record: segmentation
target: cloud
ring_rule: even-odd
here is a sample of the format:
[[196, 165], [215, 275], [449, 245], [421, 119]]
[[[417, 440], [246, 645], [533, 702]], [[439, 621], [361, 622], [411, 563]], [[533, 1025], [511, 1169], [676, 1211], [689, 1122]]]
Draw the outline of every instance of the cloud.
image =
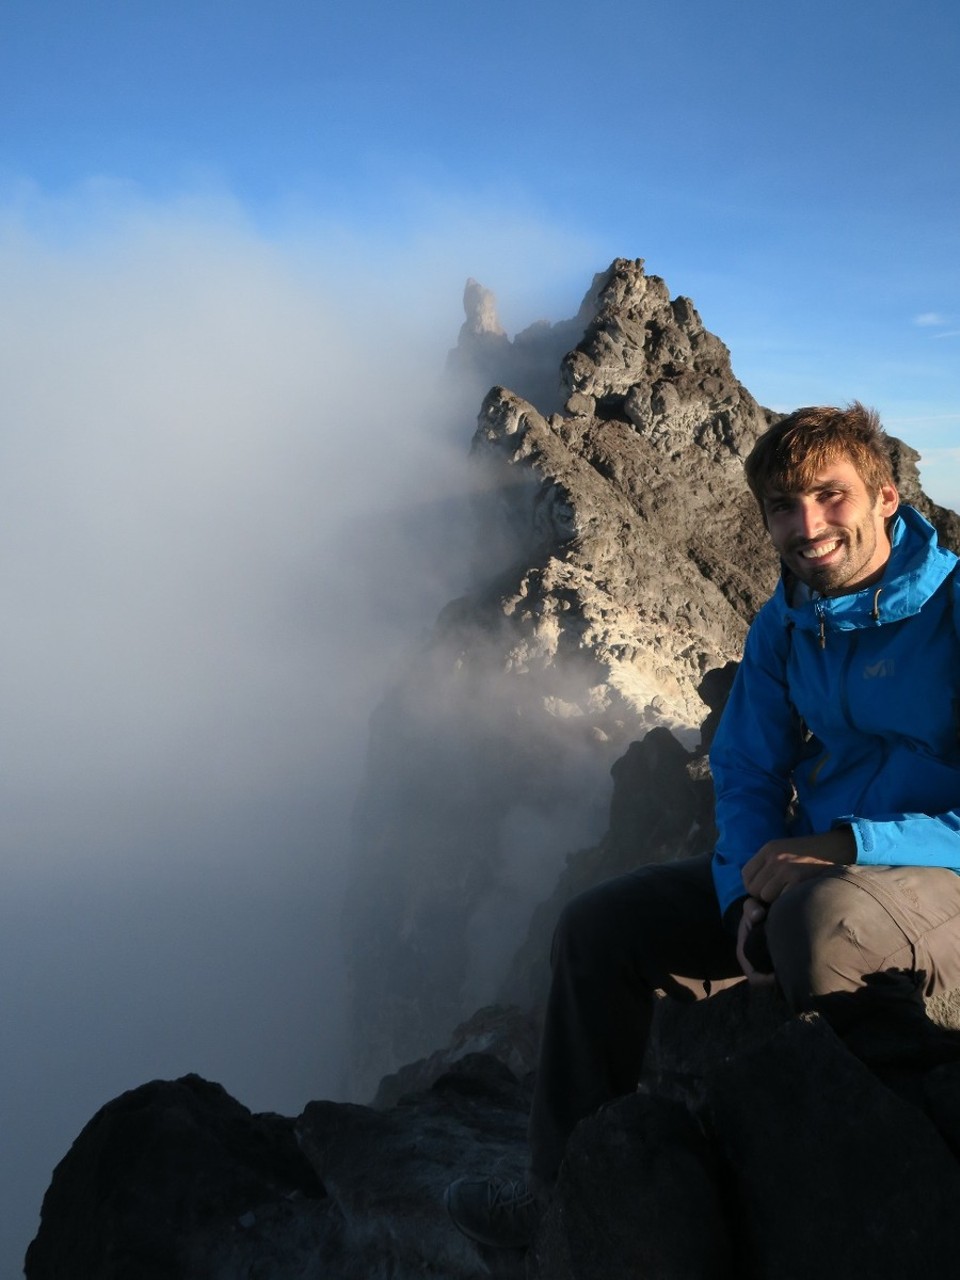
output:
[[476, 407], [445, 401], [436, 392], [445, 354], [461, 321], [460, 296], [466, 275], [515, 277], [530, 293], [554, 254], [574, 273], [593, 250], [527, 218], [439, 204], [400, 240], [302, 223], [263, 231], [223, 194], [152, 204], [126, 184], [96, 183], [55, 201], [22, 183], [0, 209], [0, 382], [4, 396], [0, 464], [3, 700], [0, 721], [5, 889], [0, 906], [0, 1001], [9, 1015], [0, 1084], [12, 1122], [5, 1133], [4, 1256], [22, 1256], [51, 1169], [97, 1106], [143, 1080], [195, 1070], [221, 1082], [251, 1107], [296, 1111], [309, 1097], [341, 1095], [338, 913], [345, 833], [363, 759], [368, 715], [396, 665], [445, 601], [463, 589], [468, 533], [449, 521], [471, 484], [464, 460]]
[[926, 312], [914, 316], [912, 323], [916, 326], [926, 328], [937, 328], [942, 331], [930, 335], [935, 338], [952, 338], [960, 336], [960, 329], [954, 329], [944, 330], [942, 327], [951, 323], [951, 317], [935, 312]]

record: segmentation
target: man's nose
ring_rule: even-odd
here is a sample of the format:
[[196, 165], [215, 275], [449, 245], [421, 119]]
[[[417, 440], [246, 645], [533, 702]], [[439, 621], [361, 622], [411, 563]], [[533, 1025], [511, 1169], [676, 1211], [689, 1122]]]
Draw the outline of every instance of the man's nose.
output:
[[795, 534], [806, 539], [812, 539], [823, 531], [824, 525], [822, 514], [816, 502], [801, 499], [796, 505], [794, 513], [795, 525]]

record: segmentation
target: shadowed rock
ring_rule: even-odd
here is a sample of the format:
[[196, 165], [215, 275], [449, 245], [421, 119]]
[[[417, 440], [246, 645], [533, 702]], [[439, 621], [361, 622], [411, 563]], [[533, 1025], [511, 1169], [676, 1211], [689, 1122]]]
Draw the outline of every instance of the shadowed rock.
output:
[[381, 1082], [372, 1104], [375, 1108], [382, 1109], [393, 1106], [405, 1096], [428, 1089], [442, 1076], [455, 1069], [460, 1060], [480, 1054], [494, 1058], [508, 1068], [521, 1081], [536, 1069], [538, 1055], [540, 1022], [536, 1016], [517, 1007], [487, 1006], [455, 1029], [448, 1046], [385, 1077]]
[[955, 1211], [960, 1193], [960, 1170], [934, 1126], [920, 1111], [884, 1087], [866, 1067], [851, 1055], [820, 1019], [791, 1020], [766, 1043], [714, 1072], [707, 1085], [709, 1125], [725, 1163], [741, 1263], [746, 1272], [763, 1280], [807, 1280], [828, 1276], [900, 1277], [953, 1275], [957, 1269]]
[[296, 1145], [292, 1121], [273, 1115], [253, 1115], [218, 1086], [193, 1075], [172, 1082], [155, 1081], [120, 1096], [95, 1114], [56, 1169], [43, 1203], [40, 1229], [26, 1256], [27, 1277], [74, 1277], [92, 1280], [177, 1280], [181, 1277], [248, 1273], [229, 1270], [226, 1258], [253, 1257], [263, 1261], [263, 1277], [281, 1276], [293, 1256], [327, 1256], [340, 1228], [322, 1187]]
[[523, 1174], [523, 1143], [529, 1094], [506, 1067], [489, 1057], [478, 1055], [463, 1059], [425, 1094], [415, 1095], [388, 1112], [331, 1103], [311, 1103], [296, 1123], [300, 1143], [342, 1216], [344, 1256], [335, 1275], [362, 1278], [434, 1275], [466, 1280], [482, 1276], [513, 1276], [523, 1273], [518, 1255], [479, 1248], [460, 1234], [448, 1218], [442, 1197], [453, 1168], [485, 1177], [494, 1168], [511, 1178]]
[[729, 1231], [724, 1215], [714, 1155], [698, 1124], [681, 1104], [640, 1093], [615, 1103], [580, 1124], [572, 1136], [554, 1197], [532, 1250], [531, 1273], [545, 1280], [634, 1280], [639, 1276], [662, 1280], [723, 1280], [732, 1275]]
[[[957, 1147], [960, 1086], [957, 1062], [930, 1068], [921, 1051], [909, 1089], [902, 1090], [911, 1045], [900, 1046], [898, 1087], [913, 1103], [886, 1087], [817, 1017], [791, 1018], [775, 993], [741, 985], [700, 1003], [659, 1002], [641, 1093], [617, 1101], [577, 1126], [555, 1196], [530, 1255], [481, 1248], [460, 1235], [446, 1217], [442, 1190], [455, 1176], [523, 1176], [530, 1087], [493, 1056], [468, 1053], [432, 1083], [386, 1111], [330, 1101], [311, 1103], [296, 1121], [252, 1115], [217, 1087], [194, 1078], [135, 1089], [97, 1113], [55, 1172], [27, 1264], [27, 1280], [129, 1280], [290, 1280], [409, 1280], [426, 1275], [451, 1279], [612, 1280], [637, 1276], [690, 1280], [747, 1276], [752, 1280], [820, 1280], [833, 1275], [899, 1280], [906, 1275], [952, 1275], [952, 1207], [960, 1190], [960, 1171], [950, 1149]], [[926, 1046], [952, 1035], [933, 1027]]]

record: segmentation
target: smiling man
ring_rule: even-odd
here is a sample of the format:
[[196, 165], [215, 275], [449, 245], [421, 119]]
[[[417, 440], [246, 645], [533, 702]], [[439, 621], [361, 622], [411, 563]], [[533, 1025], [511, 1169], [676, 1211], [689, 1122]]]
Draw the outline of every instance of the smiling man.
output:
[[519, 1185], [463, 1179], [448, 1188], [447, 1207], [461, 1231], [486, 1244], [518, 1247], [528, 1242], [558, 1172], [567, 1138], [579, 1119], [637, 1086], [656, 990], [700, 998], [736, 981], [777, 984], [794, 1011], [818, 1009], [867, 1061], [880, 1028], [886, 1055], [935, 1058], [953, 1047], [928, 1031], [922, 997], [960, 984], [960, 598], [956, 556], [938, 545], [935, 531], [914, 509], [900, 504], [884, 437], [876, 415], [858, 403], [846, 408], [801, 408], [763, 433], [746, 462], [746, 475], [783, 568], [780, 583], [751, 626], [739, 671], [711, 749], [719, 837], [713, 856], [648, 866], [587, 891], [564, 909], [553, 941], [553, 973], [530, 1126], [530, 1176]]

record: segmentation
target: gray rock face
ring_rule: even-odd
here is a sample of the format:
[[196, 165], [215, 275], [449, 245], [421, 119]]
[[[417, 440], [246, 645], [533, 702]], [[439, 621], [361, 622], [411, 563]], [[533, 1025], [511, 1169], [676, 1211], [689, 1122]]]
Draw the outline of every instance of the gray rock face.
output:
[[357, 1097], [370, 1097], [382, 1073], [428, 1052], [476, 1007], [494, 998], [535, 903], [548, 895], [567, 851], [596, 842], [605, 825], [609, 768], [630, 742], [659, 724], [694, 740], [703, 709], [697, 690], [706, 671], [738, 656], [749, 619], [772, 584], [774, 567], [741, 477], [741, 457], [769, 418], [735, 378], [725, 346], [705, 329], [691, 301], [670, 298], [665, 285], [636, 262], [620, 260], [595, 280], [576, 320], [513, 343], [500, 330], [490, 299], [477, 285], [467, 286], [468, 318], [452, 365], [518, 375], [519, 350], [556, 353], [558, 339], [581, 338], [561, 369], [568, 411], [545, 417], [531, 401], [498, 385], [483, 401], [473, 447], [474, 462], [489, 476], [490, 495], [477, 545], [498, 559], [482, 582], [443, 611], [431, 635], [373, 719], [367, 777], [358, 806], [348, 923]]
[[604, 276], [597, 275], [575, 318], [552, 324], [542, 319], [521, 331], [511, 341], [500, 323], [494, 294], [471, 278], [466, 283], [463, 301], [466, 318], [459, 335], [457, 347], [450, 351], [447, 361], [448, 380], [458, 402], [469, 401], [471, 417], [477, 405], [493, 384], [505, 384], [545, 414], [559, 411], [568, 393], [561, 380], [561, 360], [581, 338], [595, 311], [597, 294]]

